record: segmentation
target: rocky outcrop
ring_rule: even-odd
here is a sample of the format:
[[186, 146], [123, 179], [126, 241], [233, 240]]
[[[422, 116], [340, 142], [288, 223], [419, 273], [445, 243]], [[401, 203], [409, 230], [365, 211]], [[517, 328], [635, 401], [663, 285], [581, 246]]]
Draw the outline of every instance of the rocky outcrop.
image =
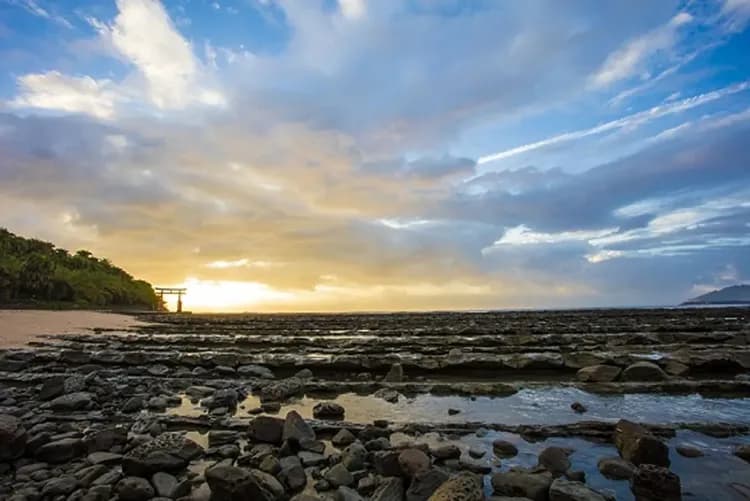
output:
[[663, 467], [650, 464], [644, 464], [639, 467], [631, 480], [631, 490], [635, 497], [636, 501], [679, 501], [682, 499], [680, 478], [674, 473]]
[[320, 402], [313, 407], [313, 416], [317, 419], [343, 419], [345, 415], [345, 411], [344, 407], [334, 402]]
[[482, 482], [479, 476], [468, 472], [464, 472], [450, 478], [439, 486], [429, 498], [429, 501], [483, 501], [484, 497], [482, 489]]
[[27, 439], [27, 434], [25, 429], [20, 420], [13, 416], [0, 414], [0, 444], [3, 444], [0, 448], [0, 462], [10, 461], [22, 456], [25, 450]]
[[161, 471], [172, 472], [184, 469], [191, 460], [201, 456], [204, 451], [200, 446], [180, 433], [164, 433], [156, 438], [137, 447], [130, 451], [123, 457], [122, 464], [123, 472], [127, 475], [146, 477]]
[[586, 486], [583, 482], [573, 481], [558, 478], [552, 482], [549, 492], [549, 501], [606, 501], [607, 499], [601, 494]]
[[621, 377], [623, 381], [632, 382], [645, 382], [662, 381], [668, 378], [667, 374], [657, 365], [653, 363], [645, 361], [641, 361], [630, 365], [623, 370]]
[[622, 370], [618, 367], [609, 365], [598, 364], [598, 365], [589, 366], [581, 369], [576, 373], [576, 377], [579, 381], [586, 382], [597, 383], [610, 382], [615, 381], [619, 376]]
[[525, 497], [535, 501], [546, 501], [548, 498], [548, 493], [552, 480], [552, 475], [548, 472], [538, 472], [520, 469], [497, 473], [492, 476], [491, 481], [494, 492], [497, 495], [516, 497]]
[[619, 457], [615, 457], [611, 458], [603, 458], [598, 461], [597, 466], [600, 473], [607, 478], [616, 480], [629, 479], [634, 475], [636, 468], [633, 464]]
[[248, 435], [253, 441], [275, 444], [279, 444], [282, 442], [285, 420], [279, 418], [268, 416], [258, 416], [251, 421], [248, 428]]
[[219, 465], [206, 470], [205, 477], [211, 492], [211, 501], [244, 501], [248, 500], [267, 501], [276, 501], [276, 494], [271, 487], [264, 485], [259, 475], [260, 471], [248, 470], [233, 466]]
[[622, 458], [632, 463], [637, 466], [643, 464], [650, 464], [664, 466], [668, 467], [670, 463], [668, 447], [660, 440], [641, 426], [635, 423], [625, 420], [619, 420], [615, 428], [614, 441], [616, 446]]

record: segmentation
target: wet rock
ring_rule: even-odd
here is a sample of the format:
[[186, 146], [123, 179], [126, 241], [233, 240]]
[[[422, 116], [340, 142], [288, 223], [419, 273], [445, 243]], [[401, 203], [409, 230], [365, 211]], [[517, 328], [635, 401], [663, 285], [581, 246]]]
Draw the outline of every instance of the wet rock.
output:
[[26, 447], [27, 439], [27, 434], [21, 420], [13, 416], [0, 414], [0, 444], [3, 444], [0, 448], [0, 462], [13, 460], [23, 455]]
[[233, 431], [219, 430], [210, 430], [208, 433], [208, 443], [211, 447], [223, 445], [232, 444], [236, 442], [239, 438], [238, 433]]
[[571, 463], [568, 457], [569, 452], [565, 449], [558, 447], [548, 447], [541, 452], [538, 459], [539, 465], [543, 467], [555, 476], [560, 476], [569, 470], [571, 466]]
[[280, 469], [279, 478], [290, 491], [295, 492], [304, 488], [307, 482], [307, 477], [301, 461], [298, 457], [290, 456], [281, 459], [280, 464]]
[[166, 376], [170, 372], [169, 368], [162, 364], [157, 364], [149, 367], [147, 369], [148, 374], [153, 376], [160, 377]]
[[375, 490], [370, 498], [370, 501], [403, 501], [404, 497], [404, 487], [402, 479], [397, 477], [390, 477], [382, 480]]
[[536, 473], [520, 469], [497, 473], [493, 475], [491, 481], [493, 488], [495, 494], [516, 497], [526, 497], [534, 501], [547, 501], [549, 488], [552, 482], [552, 475], [548, 472], [544, 472]]
[[285, 424], [285, 420], [279, 418], [267, 416], [258, 416], [249, 423], [248, 436], [255, 441], [276, 444], [281, 444]]
[[375, 451], [386, 450], [391, 448], [391, 443], [389, 439], [384, 437], [380, 437], [367, 441], [365, 444], [365, 448], [369, 451]]
[[269, 489], [261, 485], [256, 476], [251, 471], [233, 466], [220, 465], [205, 470], [205, 477], [210, 489], [212, 501], [243, 501], [247, 500], [268, 501], [273, 501], [276, 499], [274, 493]]
[[66, 495], [70, 494], [78, 488], [79, 484], [76, 478], [69, 476], [60, 476], [62, 477], [52, 479], [46, 482], [41, 491], [41, 495], [44, 497], [51, 498], [55, 496]]
[[170, 498], [173, 497], [174, 493], [177, 488], [178, 484], [177, 478], [170, 474], [165, 472], [156, 472], [151, 478], [151, 482], [158, 496]]
[[468, 452], [469, 456], [475, 459], [479, 459], [485, 456], [486, 455], [486, 451], [477, 447], [471, 447]]
[[320, 402], [313, 407], [313, 416], [317, 419], [344, 419], [345, 411], [344, 407], [334, 402]]
[[552, 482], [549, 492], [549, 501], [607, 501], [603, 495], [591, 489], [581, 482], [565, 480], [560, 477]]
[[294, 374], [294, 377], [297, 378], [304, 380], [311, 379], [313, 378], [313, 372], [308, 368], [304, 368]]
[[95, 452], [87, 455], [87, 462], [93, 465], [102, 464], [106, 465], [110, 465], [119, 463], [123, 459], [121, 454], [105, 452]]
[[689, 458], [694, 458], [703, 456], [705, 454], [701, 450], [693, 446], [685, 444], [681, 444], [676, 446], [676, 450], [681, 456]]
[[40, 390], [38, 397], [41, 400], [46, 401], [51, 400], [64, 394], [65, 392], [65, 377], [57, 376], [45, 380]]
[[[258, 469], [265, 472], [273, 475], [277, 475], [282, 469], [280, 460], [272, 455], [267, 455], [259, 462]], [[287, 459], [291, 457], [281, 459]]]
[[689, 366], [675, 360], [668, 360], [664, 365], [664, 369], [667, 374], [674, 376], [684, 376], [688, 374], [690, 370]]
[[448, 444], [431, 450], [431, 455], [437, 459], [441, 460], [454, 459], [458, 459], [461, 455], [461, 451], [459, 447], [453, 444]]
[[386, 451], [377, 451], [372, 454], [372, 461], [376, 472], [384, 476], [400, 476], [402, 473], [401, 466], [399, 461], [400, 451], [388, 450]]
[[348, 470], [355, 471], [364, 469], [368, 453], [367, 449], [359, 442], [354, 442], [343, 451], [342, 460], [342, 464], [344, 464]]
[[493, 442], [493, 451], [496, 456], [500, 458], [510, 458], [515, 456], [518, 454], [518, 450], [516, 446], [512, 443], [505, 440], [498, 439]]
[[124, 447], [127, 441], [127, 430], [119, 427], [109, 427], [101, 429], [95, 430], [87, 434], [83, 441], [89, 453], [100, 451], [111, 451], [116, 448], [120, 448]]
[[262, 412], [270, 413], [274, 413], [274, 414], [279, 412], [281, 408], [281, 403], [279, 402], [263, 402], [260, 408]]
[[374, 392], [373, 397], [375, 398], [379, 398], [387, 402], [392, 403], [397, 403], [399, 398], [399, 393], [394, 390], [386, 388], [381, 388]]
[[668, 447], [660, 440], [641, 426], [635, 423], [625, 420], [620, 420], [616, 425], [614, 435], [614, 442], [622, 458], [636, 465], [647, 464], [666, 466], [670, 465]]
[[165, 433], [150, 441], [140, 445], [131, 450], [123, 457], [122, 464], [123, 472], [127, 475], [147, 477], [159, 471], [174, 472], [185, 468], [190, 460], [197, 458], [203, 454], [203, 449], [198, 444], [179, 433], [172, 432]]
[[322, 454], [306, 451], [300, 451], [297, 455], [305, 467], [312, 466], [317, 466], [327, 463], [327, 458]]
[[748, 462], [750, 462], [750, 445], [741, 445], [736, 448], [734, 452], [734, 455]]
[[154, 396], [148, 400], [146, 405], [148, 409], [156, 411], [164, 411], [169, 406], [165, 397], [159, 396]]
[[73, 438], [67, 438], [46, 443], [37, 449], [35, 455], [38, 459], [50, 463], [65, 463], [76, 457], [81, 456], [84, 452], [84, 445], [81, 439]]
[[237, 406], [238, 400], [238, 394], [236, 390], [232, 389], [221, 389], [215, 391], [211, 397], [206, 398], [201, 401], [201, 405], [211, 410], [218, 409], [218, 408], [233, 409]]
[[587, 409], [582, 403], [578, 402], [573, 402], [571, 405], [571, 409], [577, 413], [583, 413], [587, 412]]
[[341, 486], [351, 486], [354, 482], [354, 478], [348, 469], [342, 463], [338, 463], [330, 468], [325, 474], [324, 477], [334, 488]]
[[633, 464], [619, 457], [612, 457], [610, 458], [602, 458], [598, 461], [597, 466], [602, 475], [610, 479], [631, 479], [637, 469]]
[[492, 467], [484, 462], [478, 462], [461, 458], [458, 462], [458, 469], [482, 475], [486, 474], [491, 473]]
[[365, 501], [365, 498], [362, 497], [358, 491], [348, 487], [344, 486], [340, 486], [336, 492], [336, 501]]
[[189, 397], [198, 399], [205, 398], [210, 396], [215, 392], [215, 388], [210, 387], [206, 386], [190, 386], [184, 391]]
[[453, 408], [449, 408], [448, 410], [448, 414], [451, 416], [459, 414], [461, 411], [458, 409]]
[[471, 473], [464, 472], [454, 476], [442, 483], [428, 499], [431, 501], [483, 501], [484, 497], [482, 487], [482, 481], [480, 477]]
[[641, 381], [641, 382], [662, 381], [668, 377], [664, 371], [657, 365], [653, 363], [645, 361], [637, 362], [625, 368], [622, 373], [622, 380], [630, 382]]
[[579, 381], [595, 383], [608, 382], [614, 381], [619, 377], [621, 370], [619, 367], [602, 364], [598, 364], [596, 365], [589, 366], [578, 370], [576, 377]]
[[449, 477], [445, 472], [434, 468], [421, 472], [414, 475], [406, 492], [406, 501], [427, 501], [432, 495], [443, 483], [447, 481]]
[[242, 376], [249, 377], [254, 377], [266, 379], [275, 379], [274, 373], [268, 368], [264, 366], [252, 364], [250, 365], [245, 365], [241, 366], [237, 369], [237, 373]]
[[386, 375], [383, 380], [385, 382], [393, 382], [398, 383], [402, 382], [404, 377], [403, 368], [400, 363], [393, 363], [389, 371]]
[[125, 501], [146, 501], [153, 498], [155, 493], [153, 488], [145, 478], [130, 476], [122, 479], [118, 482], [115, 488], [120, 500]]
[[261, 386], [260, 393], [262, 400], [279, 401], [283, 401], [290, 397], [300, 393], [304, 390], [304, 381], [299, 378], [292, 377], [269, 384], [262, 387]]
[[635, 474], [631, 480], [631, 490], [635, 497], [636, 501], [681, 501], [681, 485], [680, 478], [674, 473], [663, 467], [651, 464], [644, 464], [639, 466]]
[[297, 411], [290, 411], [285, 417], [282, 436], [282, 441], [292, 441], [298, 443], [305, 440], [315, 440], [316, 438], [315, 432], [312, 428]]
[[352, 443], [356, 440], [356, 436], [352, 432], [347, 429], [341, 429], [332, 437], [331, 441], [334, 446], [339, 447], [343, 446], [347, 446]]
[[398, 463], [403, 474], [411, 478], [419, 474], [427, 471], [430, 467], [430, 459], [421, 449], [411, 448], [402, 451], [398, 456]]
[[76, 392], [74, 393], [66, 394], [53, 399], [49, 404], [51, 409], [56, 412], [68, 412], [86, 410], [93, 406], [92, 394], [85, 392]]
[[122, 409], [121, 409], [123, 413], [132, 413], [140, 411], [146, 407], [146, 399], [142, 396], [134, 396], [127, 400], [123, 405]]

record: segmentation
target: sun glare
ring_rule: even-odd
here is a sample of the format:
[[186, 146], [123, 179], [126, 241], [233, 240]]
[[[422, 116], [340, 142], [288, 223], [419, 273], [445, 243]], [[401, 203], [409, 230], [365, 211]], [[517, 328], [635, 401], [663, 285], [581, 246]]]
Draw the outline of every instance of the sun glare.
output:
[[[294, 299], [294, 294], [276, 290], [260, 282], [227, 281], [219, 280], [203, 280], [195, 278], [188, 278], [183, 283], [173, 286], [187, 288], [187, 293], [183, 298], [183, 310], [196, 312], [209, 311], [221, 311], [225, 312], [240, 311], [245, 311], [273, 303], [286, 302]], [[176, 297], [168, 296], [165, 300], [170, 311], [176, 311]]]

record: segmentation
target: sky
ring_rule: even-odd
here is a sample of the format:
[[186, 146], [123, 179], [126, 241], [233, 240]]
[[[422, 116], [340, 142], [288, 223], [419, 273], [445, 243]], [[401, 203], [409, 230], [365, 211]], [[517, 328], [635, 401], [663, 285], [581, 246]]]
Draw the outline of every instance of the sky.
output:
[[22, 235], [45, 239], [72, 250], [86, 248], [158, 286], [188, 286], [185, 308], [195, 311], [304, 311], [547, 308], [673, 304], [707, 291], [750, 279], [750, 0], [495, 1], [491, 0], [0, 0], [0, 226]]

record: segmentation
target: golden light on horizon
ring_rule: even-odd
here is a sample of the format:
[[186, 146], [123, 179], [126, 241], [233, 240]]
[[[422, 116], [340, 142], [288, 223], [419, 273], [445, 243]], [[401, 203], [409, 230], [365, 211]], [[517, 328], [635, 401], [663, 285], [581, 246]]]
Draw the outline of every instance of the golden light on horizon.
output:
[[[265, 284], [258, 282], [235, 281], [225, 280], [204, 280], [191, 277], [172, 287], [187, 288], [187, 293], [183, 298], [183, 311], [208, 312], [219, 312], [245, 311], [255, 309], [261, 309], [265, 306], [287, 302], [294, 300], [295, 294], [274, 289]], [[176, 311], [177, 296], [166, 296], [165, 300], [170, 311]]]

